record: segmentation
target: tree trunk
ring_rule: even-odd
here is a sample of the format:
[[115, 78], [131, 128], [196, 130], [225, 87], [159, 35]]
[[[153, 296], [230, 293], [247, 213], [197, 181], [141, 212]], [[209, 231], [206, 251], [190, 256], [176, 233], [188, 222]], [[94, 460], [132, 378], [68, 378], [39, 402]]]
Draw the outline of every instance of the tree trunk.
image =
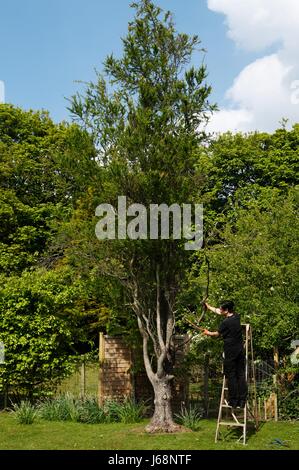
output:
[[171, 387], [169, 379], [165, 377], [160, 379], [156, 375], [152, 383], [153, 387], [155, 396], [154, 403], [155, 408], [154, 410], [154, 414], [149, 424], [146, 428], [146, 431], [150, 433], [169, 433], [178, 432], [182, 431], [182, 427], [174, 423], [172, 414], [171, 405]]

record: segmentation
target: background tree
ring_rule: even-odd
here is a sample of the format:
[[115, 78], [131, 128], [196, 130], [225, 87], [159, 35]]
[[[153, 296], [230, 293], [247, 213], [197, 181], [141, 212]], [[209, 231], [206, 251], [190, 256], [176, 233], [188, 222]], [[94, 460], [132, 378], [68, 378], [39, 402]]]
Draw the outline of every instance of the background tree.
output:
[[97, 167], [93, 143], [87, 133], [81, 130], [74, 124], [54, 124], [46, 112], [25, 111], [8, 104], [0, 104], [0, 214], [1, 218], [0, 237], [0, 270], [1, 282], [0, 305], [1, 340], [5, 343], [6, 363], [1, 369], [1, 387], [11, 385], [15, 391], [30, 394], [42, 389], [72, 370], [73, 359], [95, 347], [98, 327], [106, 322], [107, 314], [102, 296], [76, 275], [75, 271], [67, 266], [63, 257], [63, 248], [57, 244], [58, 230], [61, 223], [69, 219], [78, 202], [80, 194], [84, 193], [96, 174], [91, 169]]
[[[165, 14], [149, 0], [132, 3], [137, 15], [129, 25], [128, 35], [123, 40], [124, 53], [122, 59], [117, 59], [111, 54], [104, 63], [106, 78], [98, 73], [97, 82], [88, 84], [85, 96], [73, 96], [71, 110], [79, 123], [91, 132], [98, 150], [98, 158], [104, 171], [100, 195], [94, 197], [94, 202], [105, 202], [117, 206], [117, 196], [126, 195], [128, 203], [142, 203], [147, 209], [152, 203], [178, 204], [199, 202], [197, 195], [198, 176], [195, 165], [198, 159], [198, 147], [205, 136], [198, 129], [199, 125], [205, 122], [213, 108], [208, 100], [211, 89], [205, 82], [207, 73], [205, 67], [185, 69], [199, 43], [199, 38], [177, 33], [169, 12]], [[99, 274], [117, 278], [124, 288], [126, 298], [136, 316], [143, 343], [144, 364], [155, 395], [155, 412], [147, 431], [178, 431], [178, 426], [173, 423], [170, 400], [174, 361], [173, 335], [175, 330], [175, 306], [177, 294], [189, 259], [189, 252], [184, 249], [184, 240], [152, 240], [138, 239], [138, 226], [133, 229], [137, 239], [100, 242], [89, 247], [89, 252], [98, 258]]]
[[210, 256], [213, 267], [212, 290], [215, 297], [219, 300], [233, 296], [240, 310], [248, 321], [252, 324], [255, 336], [255, 346], [260, 354], [266, 355], [274, 347], [280, 349], [283, 355], [288, 354], [291, 340], [296, 339], [299, 333], [298, 286], [299, 279], [297, 270], [298, 260], [299, 231], [298, 222], [298, 187], [288, 191], [287, 195], [279, 195], [274, 189], [270, 198], [269, 192], [266, 199], [252, 203], [250, 208], [235, 208], [236, 223], [233, 227], [229, 220], [222, 234], [222, 241], [210, 250]]
[[[56, 220], [63, 220], [69, 217], [69, 213], [78, 197], [79, 191], [85, 191], [83, 180], [88, 181], [87, 166], [86, 162], [91, 162], [95, 152], [89, 137], [75, 125], [61, 124], [57, 125], [53, 123], [46, 112], [24, 111], [9, 104], [1, 104], [0, 109], [0, 159], [1, 163], [0, 176], [0, 208], [1, 214], [0, 241], [0, 271], [7, 274], [19, 272], [42, 261], [44, 255], [47, 250], [48, 242], [55, 233], [54, 225]], [[80, 163], [80, 174], [74, 170]]]
[[[298, 175], [299, 127], [297, 123], [292, 130], [278, 129], [272, 134], [258, 132], [246, 134], [238, 133], [239, 134], [225, 133], [212, 140], [209, 145], [201, 149], [201, 157], [198, 162], [198, 170], [202, 178], [202, 185], [198, 188], [205, 208], [205, 236], [213, 243], [213, 238], [217, 242], [218, 234], [228, 216], [233, 223], [236, 203], [245, 207], [252, 201], [260, 200], [261, 205], [267, 198], [267, 191], [271, 199], [271, 189], [275, 188], [278, 192], [285, 193], [290, 186], [298, 185]], [[266, 197], [260, 197], [262, 193]]]

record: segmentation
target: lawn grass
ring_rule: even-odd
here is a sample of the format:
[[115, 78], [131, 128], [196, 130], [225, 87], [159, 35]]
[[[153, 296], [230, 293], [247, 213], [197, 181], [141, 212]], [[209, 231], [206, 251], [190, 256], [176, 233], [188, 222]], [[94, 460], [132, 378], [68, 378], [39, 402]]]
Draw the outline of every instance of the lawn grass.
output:
[[[214, 443], [216, 420], [202, 420], [200, 429], [196, 432], [189, 432], [170, 435], [148, 435], [143, 431], [147, 421], [136, 424], [123, 424], [119, 423], [107, 424], [85, 424], [69, 422], [49, 422], [40, 420], [30, 425], [19, 425], [12, 413], [0, 412], [0, 450], [7, 450], [235, 450], [281, 450], [286, 449], [299, 450], [299, 422], [268, 422], [263, 424], [258, 432], [250, 434], [246, 447], [237, 442], [235, 437], [228, 438], [225, 442]], [[275, 438], [279, 439], [289, 447], [271, 443]]]

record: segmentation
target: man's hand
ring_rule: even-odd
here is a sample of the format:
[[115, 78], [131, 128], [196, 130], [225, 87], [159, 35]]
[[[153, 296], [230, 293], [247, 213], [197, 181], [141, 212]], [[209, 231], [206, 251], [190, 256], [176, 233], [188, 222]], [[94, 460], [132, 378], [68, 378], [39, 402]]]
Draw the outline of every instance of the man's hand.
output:
[[219, 336], [219, 332], [217, 331], [212, 332], [206, 329], [204, 329], [202, 330], [203, 334], [204, 334], [208, 336], [217, 337]]

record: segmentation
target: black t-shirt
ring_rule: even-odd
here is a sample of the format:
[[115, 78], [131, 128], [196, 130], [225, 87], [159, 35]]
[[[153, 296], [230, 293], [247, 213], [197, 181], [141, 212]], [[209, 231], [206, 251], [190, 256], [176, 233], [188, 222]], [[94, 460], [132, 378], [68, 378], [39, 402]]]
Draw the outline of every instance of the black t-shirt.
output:
[[224, 352], [232, 351], [236, 352], [243, 349], [243, 345], [242, 328], [240, 322], [240, 316], [236, 313], [229, 317], [226, 317], [220, 325], [218, 331], [224, 341]]

